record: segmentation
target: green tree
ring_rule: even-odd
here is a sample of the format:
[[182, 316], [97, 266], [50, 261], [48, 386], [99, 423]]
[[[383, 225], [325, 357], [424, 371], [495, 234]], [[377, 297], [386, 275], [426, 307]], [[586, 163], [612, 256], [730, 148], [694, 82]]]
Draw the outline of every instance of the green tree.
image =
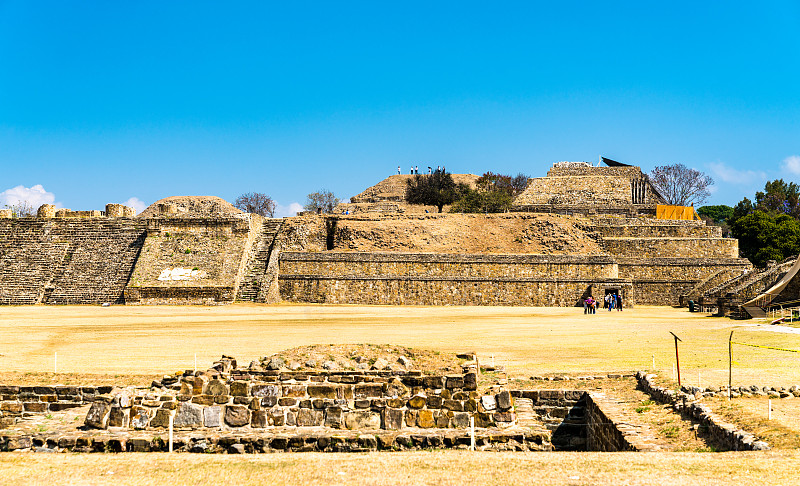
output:
[[717, 224], [726, 222], [733, 214], [735, 209], [730, 206], [724, 205], [712, 205], [710, 206], [702, 206], [697, 210], [697, 214], [702, 217], [706, 217]]
[[513, 200], [512, 196], [507, 192], [503, 190], [475, 190], [468, 187], [465, 187], [460, 198], [451, 206], [449, 211], [452, 213], [498, 213], [507, 211], [511, 207]]
[[450, 173], [446, 173], [442, 171], [437, 171], [429, 175], [422, 175], [418, 174], [407, 180], [406, 197], [406, 201], [411, 204], [426, 205], [436, 206], [440, 214], [444, 205], [451, 204], [460, 197], [460, 192], [459, 188], [454, 181]]
[[761, 267], [765, 266], [768, 260], [781, 260], [800, 253], [800, 222], [787, 214], [772, 215], [757, 209], [731, 223], [732, 234], [739, 239], [739, 245], [742, 255], [747, 258], [755, 265]]
[[786, 183], [781, 179], [773, 181], [768, 181], [765, 185], [764, 192], [756, 192], [756, 202], [755, 207], [763, 212], [775, 214], [788, 214], [796, 218], [800, 218], [800, 188], [796, 183], [792, 182]]
[[334, 209], [341, 201], [330, 191], [323, 189], [321, 190], [307, 195], [306, 202], [303, 207], [304, 211], [316, 213], [332, 213]]

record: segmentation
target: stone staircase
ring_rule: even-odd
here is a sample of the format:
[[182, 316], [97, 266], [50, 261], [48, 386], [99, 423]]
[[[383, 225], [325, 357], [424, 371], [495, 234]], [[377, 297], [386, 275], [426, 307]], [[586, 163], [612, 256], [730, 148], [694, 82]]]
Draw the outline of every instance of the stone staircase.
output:
[[269, 275], [268, 269], [271, 256], [275, 246], [275, 239], [282, 225], [282, 219], [265, 219], [259, 234], [254, 242], [252, 251], [249, 257], [236, 299], [241, 301], [264, 302], [269, 285], [274, 276]]
[[713, 273], [703, 280], [697, 283], [691, 290], [680, 296], [680, 305], [686, 307], [691, 299], [696, 302], [710, 290], [718, 287], [723, 284], [728, 282], [735, 278], [742, 276], [751, 270], [746, 270], [742, 271], [735, 268], [724, 268]]

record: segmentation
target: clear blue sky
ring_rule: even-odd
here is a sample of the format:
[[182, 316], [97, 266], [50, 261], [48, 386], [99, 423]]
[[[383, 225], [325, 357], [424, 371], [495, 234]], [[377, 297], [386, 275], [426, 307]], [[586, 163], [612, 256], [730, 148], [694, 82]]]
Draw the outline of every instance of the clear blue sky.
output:
[[679, 162], [711, 174], [717, 182], [711, 202], [733, 204], [778, 176], [800, 182], [800, 2], [569, 2], [101, 2], [0, 1], [0, 194], [31, 193], [73, 209], [102, 209], [106, 202], [122, 202], [134, 197], [148, 204], [169, 195], [216, 195], [231, 201], [242, 192], [256, 191], [270, 194], [286, 211], [310, 192], [326, 187], [345, 199], [402, 168], [442, 164], [455, 173], [493, 171], [542, 177], [553, 162], [561, 160], [597, 161], [598, 154], [651, 169], [656, 165]]

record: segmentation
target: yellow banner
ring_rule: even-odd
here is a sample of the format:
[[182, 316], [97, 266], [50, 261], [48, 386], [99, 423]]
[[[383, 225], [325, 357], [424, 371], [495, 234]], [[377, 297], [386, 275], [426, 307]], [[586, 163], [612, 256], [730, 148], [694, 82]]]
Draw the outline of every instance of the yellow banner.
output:
[[694, 208], [693, 206], [657, 205], [656, 212], [656, 219], [681, 220], [691, 220], [696, 219]]

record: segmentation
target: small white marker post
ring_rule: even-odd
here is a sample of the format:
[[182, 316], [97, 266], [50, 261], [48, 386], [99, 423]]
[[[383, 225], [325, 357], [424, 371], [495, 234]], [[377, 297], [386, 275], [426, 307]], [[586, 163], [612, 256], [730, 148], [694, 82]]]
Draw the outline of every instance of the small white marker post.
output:
[[474, 416], [470, 416], [470, 449], [471, 451], [475, 451], [476, 447], [475, 446], [475, 425]]
[[169, 421], [169, 441], [168, 450], [171, 454], [173, 451], [173, 423], [175, 414], [174, 410], [170, 412]]
[[55, 352], [54, 355], [54, 373], [58, 374], [57, 359], [57, 352]]
[[656, 368], [655, 367], [655, 358], [653, 354], [652, 357], [652, 369], [654, 372]]
[[771, 420], [772, 416], [772, 400], [770, 399], [768, 399], [768, 420]]

